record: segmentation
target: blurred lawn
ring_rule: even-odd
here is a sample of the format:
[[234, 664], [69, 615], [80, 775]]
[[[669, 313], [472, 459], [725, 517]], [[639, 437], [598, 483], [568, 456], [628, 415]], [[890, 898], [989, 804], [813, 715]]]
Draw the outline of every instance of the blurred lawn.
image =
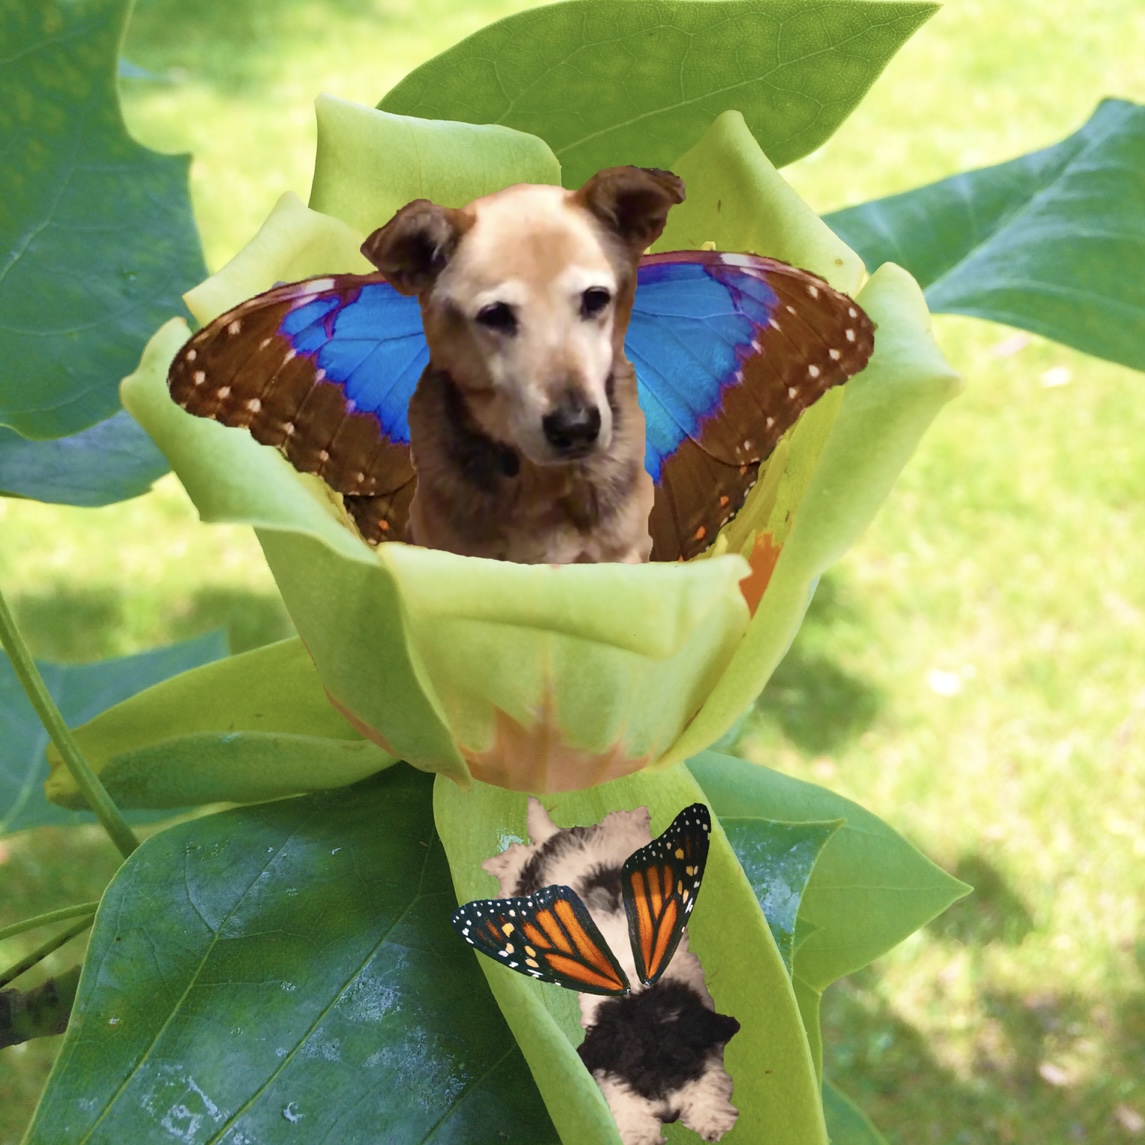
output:
[[[740, 749], [754, 758], [840, 790], [878, 813], [979, 892], [877, 964], [829, 993], [824, 1006], [828, 1067], [895, 1145], [1145, 1141], [1145, 833], [1145, 409], [1141, 376], [987, 323], [938, 318], [937, 336], [970, 388], [940, 419], [864, 541], [825, 578], [803, 631], [745, 729]], [[140, 0], [125, 55], [159, 78], [125, 83], [126, 108], [134, 132], [153, 148], [194, 151], [193, 191], [210, 264], [216, 268], [246, 239], [284, 188], [307, 195], [313, 143], [312, 99], [320, 90], [372, 104], [409, 68], [490, 19], [530, 5], [512, 2], [251, 0]], [[952, 2], [904, 50], [841, 134], [788, 172], [802, 194], [824, 211], [1048, 145], [1077, 128], [1106, 93], [1145, 101], [1145, 7], [1139, 0]], [[0, 501], [0, 577], [39, 656], [82, 660], [122, 654], [226, 625], [236, 650], [277, 638], [290, 630], [252, 537], [239, 530], [201, 526], [170, 477], [148, 498], [94, 512]], [[88, 829], [34, 833], [0, 843], [0, 926], [25, 914], [97, 896], [116, 863], [110, 846]], [[0, 1145], [17, 1142], [58, 1043], [51, 1038], [0, 1055]], [[31, 946], [7, 942], [0, 963]], [[50, 961], [57, 971], [74, 961], [75, 949]]]

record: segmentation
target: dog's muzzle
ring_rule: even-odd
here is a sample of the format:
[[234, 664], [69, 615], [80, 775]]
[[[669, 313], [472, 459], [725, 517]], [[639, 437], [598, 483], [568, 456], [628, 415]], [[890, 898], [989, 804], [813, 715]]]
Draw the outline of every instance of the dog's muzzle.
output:
[[598, 406], [586, 404], [580, 397], [569, 395], [553, 410], [542, 418], [542, 428], [548, 444], [564, 458], [572, 459], [585, 456], [591, 451], [600, 433], [601, 425], [601, 415]]

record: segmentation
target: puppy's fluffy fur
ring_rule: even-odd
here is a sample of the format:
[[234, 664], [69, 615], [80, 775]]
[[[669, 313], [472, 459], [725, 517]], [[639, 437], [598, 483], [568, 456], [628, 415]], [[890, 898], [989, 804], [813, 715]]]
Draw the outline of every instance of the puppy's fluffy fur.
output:
[[537, 799], [530, 799], [528, 814], [529, 845], [516, 843], [482, 865], [499, 880], [501, 897], [525, 895], [551, 884], [569, 885], [579, 894], [634, 986], [633, 994], [620, 998], [580, 993], [581, 1023], [587, 1033], [578, 1053], [600, 1086], [616, 1120], [625, 1145], [656, 1145], [665, 1141], [660, 1124], [680, 1120], [707, 1141], [718, 1141], [739, 1116], [730, 1101], [733, 1084], [723, 1065], [723, 1046], [740, 1029], [736, 1019], [716, 1013], [697, 956], [689, 951], [686, 931], [663, 977], [650, 987], [641, 987], [636, 974], [621, 895], [621, 867], [631, 853], [651, 841], [648, 809], [611, 813], [598, 825], [558, 829]]
[[399, 291], [419, 296], [430, 360], [409, 407], [411, 451], [418, 479], [406, 537], [416, 543], [459, 553], [525, 562], [647, 561], [653, 484], [644, 469], [645, 422], [637, 400], [635, 371], [623, 354], [641, 252], [661, 234], [669, 208], [684, 198], [683, 183], [669, 172], [626, 167], [603, 170], [574, 193], [555, 186], [516, 185], [455, 210], [415, 200], [367, 240], [362, 250]]

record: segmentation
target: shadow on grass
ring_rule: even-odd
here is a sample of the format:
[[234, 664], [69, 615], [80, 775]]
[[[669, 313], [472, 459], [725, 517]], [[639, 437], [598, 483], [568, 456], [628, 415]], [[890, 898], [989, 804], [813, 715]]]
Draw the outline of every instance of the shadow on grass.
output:
[[[225, 628], [231, 652], [245, 651], [293, 635], [293, 627], [278, 596], [233, 589], [204, 588], [187, 600], [167, 602], [132, 596], [129, 585], [124, 590], [68, 588], [40, 595], [24, 594], [12, 603], [19, 624], [37, 659], [67, 663], [91, 662], [199, 636], [215, 628]], [[131, 646], [125, 650], [125, 633]]]
[[[970, 1145], [1044, 1142], [1056, 1145], [1130, 1145], [1143, 1139], [1135, 1118], [1145, 1113], [1145, 991], [1098, 998], [1059, 994], [1050, 989], [1031, 994], [986, 991], [972, 1020], [977, 1033], [968, 1050], [952, 1015], [948, 1052], [960, 1059], [957, 1070], [946, 1066], [924, 1033], [894, 1013], [882, 999], [878, 974], [868, 969], [830, 988], [823, 1001], [825, 1067], [829, 1076], [861, 1106], [892, 1145]], [[1085, 1069], [1073, 1064], [1080, 1053], [1091, 1064]]]
[[969, 946], [981, 946], [994, 941], [1016, 946], [1033, 928], [1033, 918], [1023, 899], [995, 866], [980, 854], [967, 854], [960, 859], [950, 873], [974, 888], [973, 893], [959, 900], [928, 925], [927, 929], [937, 937]]
[[755, 706], [756, 717], [773, 725], [803, 753], [814, 755], [829, 754], [867, 729], [872, 724], [884, 700], [879, 690], [843, 667], [832, 649], [834, 635], [843, 627], [852, 627], [861, 622], [852, 603], [841, 590], [837, 578], [829, 575], [822, 578], [796, 639]]

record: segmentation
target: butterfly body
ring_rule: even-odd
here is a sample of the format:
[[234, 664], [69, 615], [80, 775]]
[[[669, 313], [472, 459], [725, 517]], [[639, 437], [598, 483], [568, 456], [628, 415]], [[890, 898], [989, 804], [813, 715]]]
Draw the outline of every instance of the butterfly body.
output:
[[[625, 495], [629, 478], [623, 465], [578, 487], [574, 478], [593, 462], [574, 458], [565, 466], [535, 465], [506, 428], [490, 434], [481, 410], [485, 398], [460, 375], [474, 352], [468, 342], [455, 352], [442, 332], [449, 320], [427, 318], [426, 299], [400, 293], [383, 274], [325, 276], [275, 288], [218, 318], [191, 338], [170, 367], [173, 398], [193, 413], [248, 428], [259, 441], [279, 447], [297, 468], [320, 475], [343, 499], [368, 541], [409, 539], [410, 511], [417, 488], [414, 460], [427, 469], [433, 457], [446, 465], [455, 451], [423, 444], [440, 424], [442, 401], [435, 401], [411, 450], [411, 402], [423, 376], [452, 377], [476, 431], [515, 458], [496, 475], [500, 490], [469, 491], [496, 517], [520, 516], [530, 474], [548, 499], [535, 516], [549, 520], [548, 504], [567, 514], [570, 555], [553, 559], [623, 559], [624, 546], [576, 553], [576, 536], [590, 533]], [[634, 294], [612, 386], [624, 389], [624, 368], [632, 362], [637, 406], [627, 418], [630, 428], [644, 420], [643, 467], [655, 489], [648, 521], [653, 559], [686, 559], [705, 549], [743, 504], [762, 463], [807, 406], [864, 367], [873, 349], [873, 324], [855, 303], [812, 274], [766, 258], [711, 251], [686, 251], [640, 257], [636, 251]], [[612, 393], [601, 408], [624, 429], [624, 404]], [[545, 555], [521, 557], [494, 543], [484, 555], [543, 560]], [[560, 468], [573, 493], [547, 491]], [[446, 502], [466, 492], [464, 476], [445, 489]], [[542, 371], [561, 356], [560, 346], [541, 355]], [[412, 540], [428, 544], [426, 523], [414, 524]], [[475, 515], [465, 508], [453, 516], [464, 528]], [[439, 342], [432, 362], [425, 329]], [[625, 300], [617, 295], [617, 323], [623, 324]]]

